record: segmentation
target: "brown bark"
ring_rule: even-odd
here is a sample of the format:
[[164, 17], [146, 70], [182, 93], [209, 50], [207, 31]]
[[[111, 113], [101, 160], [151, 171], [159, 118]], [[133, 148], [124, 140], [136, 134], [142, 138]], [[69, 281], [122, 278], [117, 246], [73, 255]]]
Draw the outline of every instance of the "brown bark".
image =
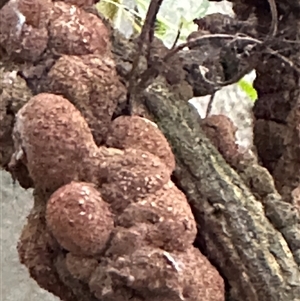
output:
[[[198, 232], [195, 244], [217, 269], [228, 285], [227, 289], [231, 300], [260, 301], [280, 300], [289, 301], [300, 300], [300, 217], [291, 195], [292, 191], [299, 185], [300, 153], [299, 118], [299, 75], [293, 69], [281, 66], [280, 58], [270, 59], [269, 54], [258, 57], [263, 60], [261, 66], [257, 65], [258, 77], [255, 83], [259, 96], [254, 112], [256, 116], [255, 140], [261, 162], [266, 168], [258, 164], [255, 159], [249, 159], [231, 149], [227, 158], [221, 149], [206, 137], [198, 117], [186, 101], [194, 94], [203, 95], [213, 91], [212, 87], [194, 72], [195, 52], [191, 51], [175, 55], [162, 74], [133, 96], [134, 113], [142, 114], [155, 121], [167, 139], [176, 158], [176, 167], [172, 179], [187, 197], [197, 223]], [[95, 85], [104, 83], [101, 74], [90, 72], [91, 79], [87, 79], [80, 64], [84, 62], [92, 71], [95, 57], [88, 53], [85, 58], [75, 59], [81, 62], [74, 67], [78, 85], [71, 89], [51, 85], [55, 80], [59, 83], [64, 78], [48, 78], [48, 71], [57, 61], [57, 57], [49, 56], [30, 66], [22, 64], [13, 66], [3, 59], [3, 83], [1, 101], [6, 107], [1, 112], [0, 124], [7, 130], [1, 132], [1, 165], [7, 168], [13, 149], [11, 134], [15, 114], [30, 97], [43, 91], [61, 93], [73, 103], [86, 118], [91, 128], [97, 133], [97, 111], [103, 103], [96, 101], [104, 92]], [[55, 293], [64, 300], [89, 300], [91, 293], [87, 285], [76, 279], [67, 271], [65, 260], [49, 234], [33, 230], [38, 227], [34, 224], [24, 229], [22, 236], [25, 242], [19, 248], [21, 259], [41, 286]], [[114, 31], [111, 36], [113, 53], [117, 71], [123, 84], [127, 84], [127, 77], [134, 59], [134, 42], [126, 41]], [[300, 26], [297, 16], [297, 7], [288, 2], [278, 2], [280, 10], [285, 13], [280, 29], [288, 29], [287, 39], [296, 39]], [[124, 86], [117, 80], [103, 104], [112, 99], [119, 104], [115, 114], [120, 115], [124, 106]], [[269, 7], [257, 4], [255, 14], [266, 28], [257, 29], [258, 35], [262, 35], [270, 22], [270, 15], [264, 13]], [[235, 1], [235, 9], [241, 19], [246, 18], [247, 12], [256, 3]], [[26, 188], [33, 184], [23, 165], [13, 171]], [[30, 240], [38, 242], [45, 251], [46, 265], [38, 249], [31, 249]], [[44, 226], [43, 208], [37, 213], [35, 208], [30, 217], [36, 224], [39, 213]], [[297, 61], [297, 45], [291, 45], [289, 60]], [[158, 45], [151, 53], [160, 55], [167, 50]], [[101, 68], [114, 74], [113, 63], [108, 63]], [[40, 199], [39, 204], [45, 202], [49, 198], [36, 192]], [[96, 96], [84, 103], [84, 93]], [[220, 73], [220, 64], [215, 60], [215, 74]], [[142, 57], [139, 68], [145, 71], [145, 61]], [[12, 70], [20, 71], [27, 83], [16, 74]], [[137, 301], [141, 297], [125, 291]], [[46, 274], [49, 270], [51, 278], [48, 286]], [[97, 141], [102, 144], [103, 134]], [[208, 66], [212, 61], [204, 61]], [[281, 72], [269, 72], [276, 69]], [[58, 254], [50, 252], [51, 248]], [[84, 83], [83, 89], [79, 84]]]

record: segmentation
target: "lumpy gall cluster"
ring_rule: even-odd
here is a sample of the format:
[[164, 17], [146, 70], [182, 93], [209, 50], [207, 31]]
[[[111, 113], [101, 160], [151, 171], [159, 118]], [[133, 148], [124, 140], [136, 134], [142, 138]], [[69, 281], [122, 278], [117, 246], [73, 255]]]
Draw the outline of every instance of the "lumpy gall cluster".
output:
[[[65, 278], [79, 279], [97, 300], [129, 300], [132, 295], [137, 295], [136, 300], [223, 300], [223, 283], [221, 278], [205, 257], [193, 245], [197, 230], [194, 218], [185, 196], [171, 181], [171, 161], [174, 167], [174, 157], [166, 140], [154, 125], [139, 117], [122, 117], [111, 124], [107, 140], [112, 142], [112, 137], [118, 136], [120, 150], [104, 145], [97, 147], [87, 123], [78, 110], [67, 99], [56, 95], [43, 93], [33, 97], [18, 112], [13, 134], [15, 145], [14, 161], [21, 160], [26, 166], [33, 181], [36, 193], [34, 208], [23, 231], [18, 248], [21, 260], [29, 269], [33, 277], [41, 286], [58, 295], [64, 300], [70, 300], [64, 286], [71, 290], [70, 295], [77, 295], [72, 286]], [[148, 143], [140, 143], [139, 136], [144, 130], [155, 139], [153, 143], [166, 146], [159, 148], [146, 148]], [[129, 123], [128, 118], [136, 131], [136, 143], [133, 132], [118, 133], [114, 123]], [[54, 280], [50, 283], [45, 279], [55, 279], [55, 291], [52, 287]], [[128, 133], [132, 143], [128, 145]], [[57, 284], [62, 286], [58, 294]]]
[[[196, 223], [190, 207], [185, 196], [170, 179], [175, 166], [175, 159], [167, 140], [153, 122], [138, 116], [121, 116], [113, 120], [113, 113], [118, 103], [122, 102], [126, 95], [126, 89], [117, 76], [110, 48], [109, 31], [99, 17], [83, 9], [87, 5], [91, 5], [93, 1], [86, 1], [14, 0], [5, 5], [0, 12], [0, 45], [12, 60], [21, 61], [35, 68], [35, 76], [41, 79], [35, 82], [33, 91], [15, 111], [14, 120], [10, 119], [1, 110], [1, 124], [14, 123], [13, 131], [4, 134], [12, 137], [10, 146], [12, 153], [8, 166], [22, 186], [34, 188], [34, 206], [23, 229], [18, 246], [20, 260], [28, 269], [32, 278], [42, 287], [65, 301], [164, 301], [224, 301], [224, 283], [217, 271], [193, 244], [197, 233]], [[48, 68], [37, 69], [43, 61]], [[11, 100], [14, 96], [6, 92], [6, 97]], [[12, 80], [18, 79], [16, 74]]]

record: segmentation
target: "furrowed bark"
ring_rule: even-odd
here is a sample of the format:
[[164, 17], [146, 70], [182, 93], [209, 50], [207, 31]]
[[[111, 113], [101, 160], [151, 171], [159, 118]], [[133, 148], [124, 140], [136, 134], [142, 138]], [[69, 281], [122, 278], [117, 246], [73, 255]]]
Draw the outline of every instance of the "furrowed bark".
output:
[[[266, 200], [275, 199], [273, 206], [268, 200], [266, 208], [268, 212], [274, 212], [270, 221], [265, 215], [262, 204], [251, 192], [236, 172], [232, 170], [204, 135], [199, 126], [187, 110], [187, 104], [174, 95], [161, 79], [156, 81], [146, 89], [143, 95], [143, 102], [155, 121], [170, 143], [176, 158], [175, 182], [184, 192], [187, 196], [196, 218], [199, 232], [198, 237], [204, 251], [229, 282], [232, 288], [231, 295], [238, 300], [298, 300], [300, 296], [300, 277], [299, 268], [295, 261], [299, 262], [299, 250], [292, 254], [282, 234], [276, 230], [272, 222], [276, 215], [280, 215], [280, 210], [275, 206], [279, 203], [283, 206], [279, 196], [275, 191], [267, 195]], [[290, 225], [296, 232], [296, 225]]]

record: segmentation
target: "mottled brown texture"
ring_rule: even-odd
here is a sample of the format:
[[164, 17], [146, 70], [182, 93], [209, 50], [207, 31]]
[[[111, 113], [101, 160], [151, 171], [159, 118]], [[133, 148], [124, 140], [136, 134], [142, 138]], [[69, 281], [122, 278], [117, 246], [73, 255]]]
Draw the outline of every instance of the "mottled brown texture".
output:
[[115, 156], [108, 160], [101, 162], [99, 174], [100, 182], [103, 182], [100, 190], [104, 200], [111, 204], [112, 211], [120, 213], [125, 209], [127, 205], [148, 194], [154, 193], [170, 180], [170, 176], [169, 171], [165, 164], [157, 157], [145, 151], [131, 148], [125, 150], [123, 155], [119, 156]]
[[[98, 149], [95, 144], [90, 130], [86, 122], [78, 110], [66, 99], [60, 96], [45, 93], [35, 96], [24, 106], [19, 111], [16, 117], [13, 136], [15, 147], [15, 152], [12, 157], [11, 165], [14, 165], [16, 161], [21, 161], [26, 164], [30, 175], [36, 186], [51, 193], [63, 185], [75, 180], [80, 180], [87, 176], [87, 163], [91, 166], [97, 161], [97, 153]], [[85, 164], [79, 164], [84, 160]]]
[[59, 276], [59, 277], [66, 287], [70, 288], [70, 289], [78, 301], [98, 301], [90, 291], [88, 286], [83, 282], [73, 277], [71, 273], [69, 271], [66, 264], [65, 256], [62, 252], [55, 258], [54, 265], [54, 266]]
[[[88, 7], [98, 2], [97, 0], [65, 0], [62, 2], [70, 4], [75, 5], [78, 7]], [[53, 0], [53, 2], [55, 2], [58, 0]]]
[[120, 256], [129, 255], [143, 246], [150, 244], [146, 240], [146, 235], [148, 231], [148, 225], [144, 223], [137, 223], [129, 228], [119, 227], [121, 226], [116, 226], [112, 234], [112, 238], [110, 242], [109, 247], [104, 255], [115, 260], [117, 258]]
[[271, 174], [274, 170], [278, 162], [284, 151], [285, 146], [284, 145], [284, 137], [286, 130], [286, 125], [278, 123], [271, 120], [259, 119], [255, 122], [254, 129], [254, 142], [258, 151], [258, 155], [261, 160], [263, 165], [268, 169]]
[[[171, 88], [166, 84], [162, 78], [158, 77], [140, 97], [146, 100], [146, 106], [151, 113], [156, 123], [168, 140], [176, 157], [176, 168], [173, 175], [173, 179], [178, 187], [185, 193], [192, 208], [199, 229], [195, 245], [217, 266], [223, 277], [227, 279], [230, 289], [230, 296], [233, 300], [256, 301], [268, 301], [273, 299], [284, 300], [294, 300], [299, 298], [300, 279], [298, 266], [299, 262], [299, 217], [289, 215], [289, 221], [282, 219], [288, 211], [283, 213], [281, 209], [285, 204], [276, 191], [272, 191], [263, 199], [264, 204], [268, 198], [268, 211], [273, 213], [266, 216], [262, 203], [261, 196], [256, 198], [247, 185], [236, 172], [232, 170], [205, 136], [198, 122], [186, 109], [186, 103], [174, 95]], [[258, 183], [262, 183], [264, 179], [259, 177], [260, 173], [260, 169], [254, 168], [249, 176], [254, 176], [259, 178]], [[278, 220], [285, 224], [284, 229]], [[271, 183], [266, 183], [270, 189]]]
[[61, 2], [54, 2], [54, 5], [49, 26], [49, 35], [50, 33], [49, 48], [60, 54], [75, 55], [98, 54], [103, 54], [109, 50], [109, 34], [106, 27], [95, 15], [88, 13], [72, 4]]
[[[254, 141], [258, 150], [258, 154], [264, 166], [267, 168], [274, 178], [276, 186], [279, 192], [283, 197], [285, 201], [291, 202], [291, 192], [297, 187], [300, 182], [300, 176], [299, 172], [300, 166], [300, 138], [299, 134], [300, 114], [300, 106], [296, 104], [291, 108], [291, 102], [284, 102], [283, 98], [279, 101], [277, 105], [270, 105], [266, 102], [271, 100], [268, 94], [264, 94], [264, 97], [259, 101], [263, 104], [258, 105], [255, 112], [259, 119], [256, 121], [254, 129]], [[280, 117], [278, 112], [283, 108], [281, 112], [290, 108], [290, 111], [285, 113]], [[268, 108], [272, 114], [266, 114]], [[271, 118], [276, 114], [277, 118]]]
[[58, 247], [55, 241], [46, 227], [43, 210], [37, 206], [31, 210], [31, 212], [27, 218], [27, 223], [24, 227], [18, 243], [18, 250], [20, 261], [23, 264], [28, 268], [30, 275], [42, 288], [52, 293], [65, 301], [72, 301], [77, 300], [69, 288], [62, 283], [53, 264], [58, 252]]
[[[224, 301], [224, 287], [222, 278], [203, 255], [196, 249], [192, 247], [188, 248], [185, 252], [178, 252], [171, 253], [150, 247], [142, 247], [134, 252], [129, 256], [124, 256], [120, 257], [115, 261], [100, 267], [95, 271], [89, 284], [91, 289], [99, 299], [106, 301], [121, 300], [121, 295], [126, 296], [130, 295], [142, 298], [135, 300], [152, 301], [158, 301], [169, 300], [180, 301], [184, 300], [189, 301]], [[103, 282], [106, 277], [107, 281]]]
[[175, 167], [175, 160], [174, 156], [166, 139], [154, 123], [153, 123], [147, 119], [136, 116], [121, 116], [114, 120], [111, 124], [109, 132], [106, 141], [106, 145], [112, 147], [123, 149], [129, 148], [133, 148], [142, 150], [147, 151], [159, 157], [166, 165], [169, 169], [171, 174]]
[[286, 131], [283, 138], [284, 150], [274, 170], [273, 175], [275, 179], [276, 187], [282, 196], [288, 201], [291, 199], [291, 193], [300, 183], [300, 120], [300, 101], [297, 103], [290, 112], [286, 119], [287, 123]]
[[300, 184], [299, 186], [295, 188], [292, 192], [292, 203], [299, 212], [300, 215]]
[[67, 98], [80, 110], [87, 121], [91, 129], [97, 145], [101, 144], [105, 138], [114, 112], [118, 103], [124, 101], [126, 96], [126, 91], [124, 86], [120, 83], [115, 70], [115, 62], [107, 55], [86, 55], [84, 56], [63, 56], [57, 61], [48, 74], [47, 80], [43, 85], [43, 90], [62, 95]]
[[172, 251], [176, 250], [184, 252], [188, 246], [192, 245], [195, 239], [197, 232], [196, 224], [190, 207], [187, 202], [185, 195], [170, 181], [159, 190], [146, 197], [137, 199], [135, 203], [130, 204], [118, 218], [116, 223], [119, 225], [128, 228], [138, 224], [146, 224], [147, 230], [145, 237], [145, 239], [150, 245], [164, 249], [168, 251]]
[[6, 168], [10, 160], [10, 158], [13, 153], [13, 144], [12, 133], [15, 115], [18, 111], [32, 96], [31, 92], [22, 78], [18, 76], [16, 71], [6, 71], [1, 68], [0, 71], [0, 102], [1, 100], [0, 109], [0, 165], [5, 168]]
[[47, 24], [50, 14], [52, 5], [51, 1], [43, 0], [14, 0], [5, 5], [0, 12], [0, 44], [6, 51], [9, 56], [22, 60], [29, 61], [37, 61], [45, 50], [46, 50], [49, 36], [48, 35]]
[[54, 236], [62, 247], [76, 255], [91, 256], [96, 256], [101, 254], [106, 246], [108, 240], [114, 225], [114, 220], [108, 204], [104, 202], [99, 193], [91, 184], [72, 182], [60, 188], [51, 196], [47, 203], [46, 218], [47, 224]]
[[212, 115], [202, 120], [200, 124], [202, 129], [206, 135], [211, 141], [212, 143], [218, 150], [222, 155], [226, 161], [230, 164], [234, 163], [239, 155], [238, 149], [238, 145], [236, 143], [236, 139], [235, 134], [237, 129], [231, 120], [227, 116], [219, 114], [221, 115]]
[[66, 256], [66, 267], [73, 277], [86, 283], [88, 283], [91, 276], [91, 275], [94, 271], [98, 265], [98, 261], [96, 259], [92, 258], [77, 256], [69, 252]]

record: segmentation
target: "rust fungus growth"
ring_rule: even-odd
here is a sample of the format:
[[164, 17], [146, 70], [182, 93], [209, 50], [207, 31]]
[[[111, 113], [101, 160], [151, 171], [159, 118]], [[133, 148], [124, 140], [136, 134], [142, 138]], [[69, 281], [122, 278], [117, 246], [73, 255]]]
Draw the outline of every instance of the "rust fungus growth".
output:
[[[19, 60], [26, 63], [20, 73], [3, 72], [3, 92], [5, 108], [0, 110], [1, 124], [9, 129], [0, 129], [0, 143], [1, 165], [7, 166], [22, 186], [34, 188], [34, 206], [23, 229], [18, 246], [20, 260], [40, 286], [65, 301], [183, 301], [224, 301], [224, 281], [217, 271], [193, 245], [197, 231], [195, 219], [185, 196], [170, 179], [175, 167], [175, 158], [165, 137], [153, 122], [137, 116], [120, 116], [114, 120], [127, 99], [127, 89], [117, 76], [116, 65], [111, 52], [111, 30], [101, 18], [87, 9], [95, 1], [83, 0], [51, 1], [47, 0], [12, 0], [1, 10], [0, 31], [0, 45], [16, 65]], [[232, 128], [224, 129], [222, 124], [223, 132], [217, 133], [228, 142], [222, 150], [222, 140], [213, 142], [224, 155], [231, 155], [235, 150]], [[28, 85], [28, 94], [13, 94], [10, 87]], [[4, 147], [1, 139], [8, 139], [9, 155], [4, 156]], [[211, 120], [215, 127], [217, 120]], [[226, 122], [220, 119], [217, 124]]]
[[229, 164], [234, 164], [235, 160], [239, 155], [238, 146], [236, 140], [235, 134], [237, 129], [231, 120], [227, 116], [219, 114], [221, 115], [213, 115], [206, 118], [201, 121], [201, 126], [207, 136]]
[[169, 181], [169, 172], [164, 163], [157, 157], [147, 152], [137, 149], [126, 149], [123, 155], [112, 157], [110, 161], [107, 160], [100, 165], [100, 176], [105, 178], [100, 181], [104, 183], [101, 187], [101, 192], [105, 200], [110, 203], [113, 211], [116, 212], [122, 212], [127, 205], [139, 198], [155, 192], [160, 189], [163, 185]]
[[86, 165], [80, 165], [84, 157], [86, 164], [93, 164], [97, 159], [97, 148], [95, 144], [90, 130], [86, 122], [80, 113], [67, 99], [56, 95], [43, 93], [31, 98], [32, 99], [17, 112], [13, 135], [15, 149], [11, 163], [21, 161], [26, 164], [30, 175], [36, 186], [51, 193], [63, 185], [75, 180], [79, 180], [86, 175], [85, 173], [87, 169]]
[[9, 56], [23, 61], [38, 61], [47, 47], [49, 37], [47, 27], [47, 23], [50, 17], [52, 5], [51, 1], [37, 0], [14, 0], [7, 3], [0, 11], [0, 46], [3, 47]]
[[99, 266], [93, 274], [89, 283], [90, 288], [95, 294], [98, 299], [108, 301], [117, 300], [115, 301], [129, 300], [133, 292], [138, 292], [135, 300], [144, 301], [152, 301], [171, 300], [180, 301], [184, 300], [195, 301], [223, 301], [223, 281], [219, 276], [217, 271], [213, 269], [209, 262], [197, 249], [189, 248], [183, 253], [179, 252], [170, 253], [160, 249], [151, 247], [142, 247], [134, 252], [129, 256], [123, 256], [106, 265]]
[[166, 165], [169, 169], [171, 174], [175, 167], [175, 159], [170, 147], [166, 139], [157, 127], [155, 123], [152, 122], [147, 119], [136, 116], [121, 116], [113, 121], [111, 125], [110, 130], [106, 142], [108, 146], [122, 149], [131, 148], [134, 144], [134, 148], [142, 150], [147, 151], [160, 158]]
[[109, 208], [108, 204], [103, 201], [98, 191], [91, 185], [87, 183], [81, 183], [71, 182], [71, 183], [58, 189], [50, 198], [47, 204], [46, 217], [47, 224], [54, 236], [62, 247], [76, 255], [95, 256], [101, 254], [106, 245], [114, 225], [113, 216]]
[[119, 81], [116, 73], [114, 61], [108, 55], [98, 56], [93, 54], [82, 56], [70, 56], [64, 55], [55, 63], [48, 74], [47, 80], [43, 86], [43, 90], [50, 91], [53, 93], [62, 95], [69, 99], [80, 111], [86, 119], [95, 139], [97, 145], [101, 145], [107, 134], [111, 119], [118, 103], [124, 101], [126, 94], [125, 88]]
[[128, 228], [132, 227], [137, 224], [145, 224], [147, 229], [145, 239], [149, 244], [169, 251], [180, 250], [178, 251], [183, 251], [193, 243], [196, 237], [197, 230], [195, 221], [189, 205], [183, 193], [170, 181], [159, 190], [158, 191], [138, 200], [134, 203], [128, 206], [122, 214], [118, 218], [117, 223], [121, 226]]
[[75, 55], [98, 54], [104, 54], [109, 48], [109, 35], [108, 30], [101, 20], [96, 16], [85, 11], [74, 5], [63, 2], [54, 2], [54, 6], [49, 27], [50, 37], [49, 46], [56, 52], [60, 54]]

